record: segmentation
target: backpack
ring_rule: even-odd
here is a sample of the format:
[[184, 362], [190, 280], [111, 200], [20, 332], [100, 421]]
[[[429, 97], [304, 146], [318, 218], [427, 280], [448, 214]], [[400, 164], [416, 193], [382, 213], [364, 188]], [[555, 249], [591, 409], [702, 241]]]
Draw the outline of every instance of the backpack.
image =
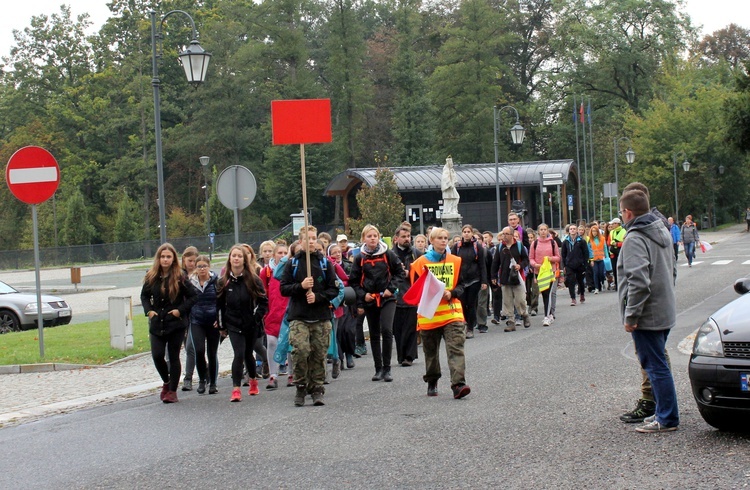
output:
[[379, 262], [385, 262], [388, 272], [388, 277], [389, 283], [391, 275], [390, 266], [387, 256], [389, 251], [386, 252], [371, 259], [364, 259], [364, 255], [360, 255], [360, 267], [362, 272], [360, 279], [360, 286], [364, 286], [364, 264], [369, 263], [373, 265]]
[[[323, 273], [324, 280], [327, 280], [327, 269], [328, 259], [324, 258], [320, 260], [320, 266]], [[295, 278], [297, 273], [299, 262], [296, 257], [292, 259], [292, 266], [293, 270], [292, 273], [292, 277]]]
[[[478, 260], [478, 252], [477, 241], [473, 239], [473, 245], [475, 253], [475, 262], [479, 261]], [[457, 245], [456, 248], [456, 253], [458, 254], [462, 245], [463, 241], [464, 240], [460, 240]]]

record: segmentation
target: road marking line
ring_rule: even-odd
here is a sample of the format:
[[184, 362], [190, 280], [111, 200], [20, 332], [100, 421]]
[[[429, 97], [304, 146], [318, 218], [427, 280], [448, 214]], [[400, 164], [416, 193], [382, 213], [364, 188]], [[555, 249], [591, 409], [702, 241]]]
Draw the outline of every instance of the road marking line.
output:
[[9, 183], [14, 184], [42, 183], [43, 182], [53, 182], [57, 181], [58, 176], [56, 167], [37, 167], [35, 168], [11, 169], [9, 173]]
[[744, 265], [750, 265], [750, 260], [746, 260], [748, 261], [745, 261], [741, 264]]
[[720, 260], [712, 263], [711, 265], [726, 265], [734, 261], [732, 260]]

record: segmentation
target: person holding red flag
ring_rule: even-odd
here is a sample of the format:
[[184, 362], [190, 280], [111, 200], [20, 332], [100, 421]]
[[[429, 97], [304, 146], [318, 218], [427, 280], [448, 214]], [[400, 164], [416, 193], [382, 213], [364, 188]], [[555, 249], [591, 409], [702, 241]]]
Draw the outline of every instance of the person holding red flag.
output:
[[431, 298], [424, 298], [423, 292], [432, 289], [423, 287], [431, 275], [443, 282], [445, 286], [435, 312], [430, 318], [419, 314], [417, 328], [420, 332], [425, 359], [426, 373], [423, 379], [428, 385], [427, 396], [438, 396], [437, 384], [441, 374], [439, 351], [441, 340], [444, 338], [450, 374], [452, 392], [455, 399], [460, 399], [472, 392], [465, 379], [465, 320], [461, 303], [459, 299], [466, 288], [459, 275], [461, 267], [461, 257], [446, 253], [449, 237], [448, 231], [443, 228], [433, 228], [428, 237], [433, 248], [415, 260], [410, 269], [410, 278], [412, 286], [404, 297], [405, 302], [416, 305], [427, 301]]

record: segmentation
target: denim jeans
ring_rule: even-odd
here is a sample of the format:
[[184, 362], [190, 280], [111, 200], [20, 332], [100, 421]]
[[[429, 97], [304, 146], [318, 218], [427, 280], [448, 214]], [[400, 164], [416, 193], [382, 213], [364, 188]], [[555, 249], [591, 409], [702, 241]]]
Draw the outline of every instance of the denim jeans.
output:
[[679, 425], [679, 417], [676, 391], [671, 370], [665, 355], [665, 347], [667, 338], [670, 330], [653, 331], [637, 329], [631, 333], [642, 369], [646, 371], [651, 382], [653, 394], [656, 404], [656, 420], [665, 427], [675, 427]]
[[692, 264], [692, 262], [695, 257], [695, 242], [692, 242], [688, 243], [684, 243], [684, 251], [689, 264]]
[[597, 260], [599, 261], [594, 261], [592, 265], [593, 269], [593, 287], [597, 290], [601, 291], [603, 288], [603, 284], [606, 278], [604, 260]]

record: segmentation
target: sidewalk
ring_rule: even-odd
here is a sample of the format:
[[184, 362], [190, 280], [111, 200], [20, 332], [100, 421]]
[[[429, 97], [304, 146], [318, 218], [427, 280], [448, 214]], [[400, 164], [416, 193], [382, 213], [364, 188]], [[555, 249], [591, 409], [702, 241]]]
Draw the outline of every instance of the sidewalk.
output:
[[[0, 391], [4, 396], [0, 398], [0, 428], [55, 414], [64, 413], [94, 405], [112, 403], [119, 400], [145, 396], [155, 396], [162, 384], [154, 367], [151, 356], [147, 353], [130, 357], [103, 367], [87, 367], [74, 370], [0, 375]], [[74, 314], [102, 312], [107, 310], [107, 297], [133, 295], [134, 303], [140, 292], [140, 286], [133, 288], [120, 288], [64, 296], [69, 300], [80, 297], [75, 306]], [[714, 244], [733, 237], [745, 232], [745, 225], [737, 225], [720, 231], [700, 233], [702, 239]], [[219, 347], [219, 365], [223, 372], [228, 371], [233, 355], [230, 342], [226, 341]], [[0, 280], [12, 283], [30, 277], [33, 282], [33, 271], [0, 273]], [[101, 266], [86, 268], [86, 273], [109, 273], [123, 270], [133, 266], [133, 264], [118, 266]], [[64, 279], [70, 271], [64, 270], [43, 271], [42, 280], [49, 278]], [[183, 393], [179, 391], [178, 396], [198, 396], [195, 391]], [[224, 389], [218, 396], [229, 396]], [[183, 365], [185, 355], [183, 350], [181, 354]]]

